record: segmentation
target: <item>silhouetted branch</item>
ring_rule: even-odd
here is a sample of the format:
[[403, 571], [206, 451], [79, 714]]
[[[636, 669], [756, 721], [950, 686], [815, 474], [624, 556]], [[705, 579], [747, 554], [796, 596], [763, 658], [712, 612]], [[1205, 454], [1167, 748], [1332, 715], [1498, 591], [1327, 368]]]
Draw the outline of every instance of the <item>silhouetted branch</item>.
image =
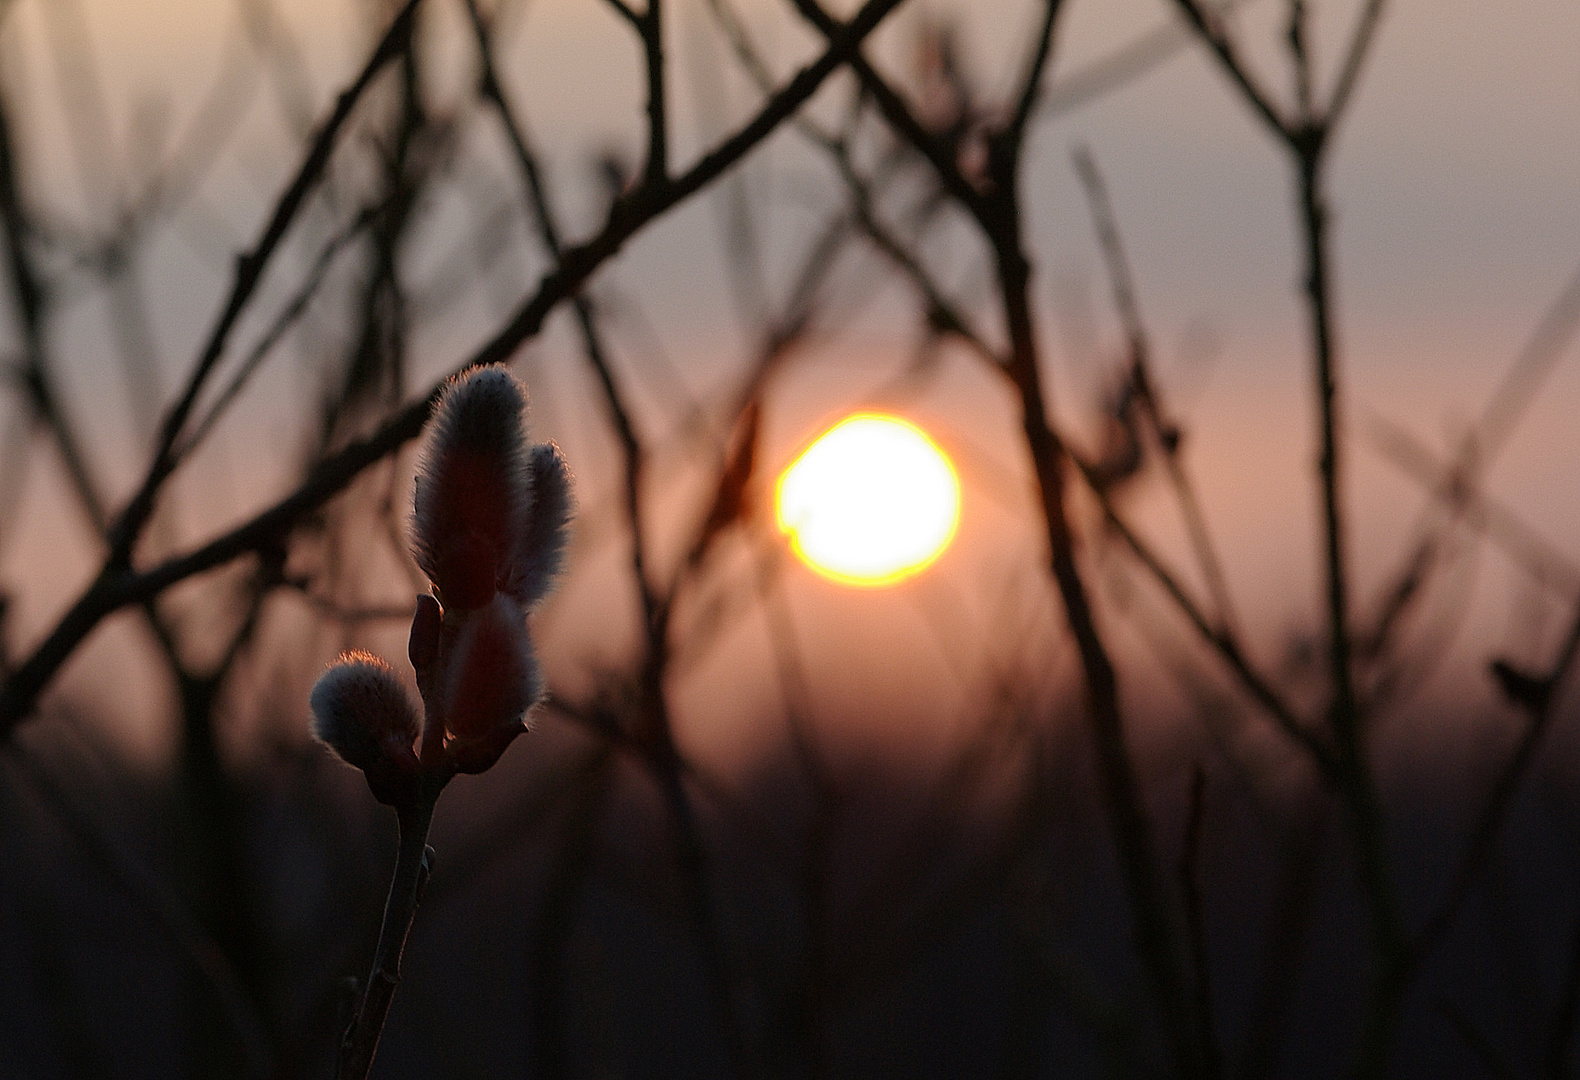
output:
[[1577, 1017], [1580, 1013], [1580, 919], [1575, 919], [1570, 928], [1569, 948], [1557, 1004], [1550, 1023], [1547, 1048], [1544, 1061], [1546, 1080], [1571, 1080], [1574, 1036]]
[[67, 423], [44, 349], [44, 324], [47, 298], [44, 286], [28, 248], [31, 228], [22, 204], [8, 105], [0, 96], [0, 223], [5, 227], [8, 265], [24, 342], [22, 383], [34, 415], [47, 427], [56, 442], [75, 495], [97, 534], [102, 532], [108, 515], [83, 451]]
[[186, 382], [184, 390], [165, 417], [152, 463], [139, 489], [110, 530], [110, 566], [129, 567], [133, 546], [153, 512], [161, 486], [180, 462], [173, 452], [197, 399], [212, 372], [224, 355], [229, 336], [258, 286], [275, 251], [303, 205], [323, 177], [340, 134], [361, 96], [385, 65], [399, 57], [407, 48], [419, 0], [407, 0], [356, 79], [340, 96], [335, 107], [319, 131], [299, 169], [281, 197], [252, 250], [238, 259], [235, 280], [230, 294]]
[[[1184, 954], [1155, 860], [1151, 831], [1141, 801], [1121, 718], [1115, 669], [1097, 627], [1089, 596], [1074, 555], [1074, 542], [1065, 505], [1067, 450], [1047, 419], [1029, 291], [1032, 271], [1022, 246], [1018, 165], [1023, 131], [1006, 129], [990, 137], [989, 173], [982, 191], [970, 182], [943, 143], [924, 127], [900, 97], [870, 65], [860, 59], [851, 66], [893, 130], [931, 162], [942, 187], [976, 219], [993, 251], [1009, 346], [1005, 373], [1017, 391], [1022, 411], [1022, 430], [1036, 476], [1042, 516], [1050, 546], [1050, 566], [1083, 667], [1087, 705], [1102, 773], [1107, 816], [1120, 857], [1131, 907], [1133, 933], [1178, 1071], [1187, 1076], [1202, 1075], [1203, 1062], [1183, 968]], [[840, 25], [813, 0], [792, 0], [799, 12], [829, 37]], [[1034, 52], [1048, 50], [1059, 0], [1048, 0], [1049, 12]], [[1028, 63], [1026, 79], [1039, 80], [1044, 60], [1035, 57]], [[1014, 100], [1023, 101], [1036, 89], [1021, 85]]]
[[1385, 6], [1385, 0], [1367, 0], [1366, 6], [1361, 12], [1325, 113], [1326, 122], [1330, 125], [1337, 122], [1343, 116], [1355, 89], [1369, 50], [1375, 38], [1375, 33]]
[[1205, 772], [1199, 762], [1194, 768], [1178, 871], [1179, 884], [1183, 901], [1195, 984], [1198, 1036], [1204, 1057], [1203, 1070], [1209, 1077], [1221, 1073], [1221, 1056], [1216, 1035], [1209, 956], [1206, 938], [1201, 859], [1206, 782]]
[[1403, 428], [1371, 412], [1363, 414], [1371, 441], [1394, 465], [1405, 471], [1474, 527], [1482, 531], [1537, 582], [1566, 599], [1580, 594], [1580, 570], [1567, 555], [1523, 522], [1516, 513], [1479, 489], [1473, 478], [1439, 463], [1429, 449]]
[[400, 811], [399, 850], [368, 985], [364, 987], [358, 1015], [346, 1032], [338, 1054], [336, 1080], [364, 1080], [369, 1073], [400, 976], [405, 944], [432, 869], [433, 849], [425, 845], [433, 810], [433, 799], [419, 797], [414, 808]]
[[1418, 968], [1439, 944], [1452, 927], [1492, 854], [1516, 795], [1554, 718], [1557, 692], [1580, 655], [1580, 603], [1576, 604], [1571, 624], [1547, 670], [1530, 675], [1501, 660], [1493, 662], [1492, 673], [1508, 700], [1527, 714], [1527, 726], [1495, 780], [1475, 820], [1470, 837], [1444, 895], [1410, 943], [1408, 962], [1410, 969]]
[[1286, 139], [1293, 127], [1280, 113], [1269, 95], [1259, 86], [1239, 55], [1238, 49], [1229, 35], [1222, 10], [1208, 7], [1200, 0], [1175, 0], [1188, 22], [1215, 53], [1226, 72], [1237, 85], [1245, 99], [1264, 122], [1282, 139]]
[[[196, 549], [139, 573], [112, 559], [47, 636], [0, 687], [0, 739], [31, 713], [36, 697], [77, 645], [109, 613], [158, 593], [170, 585], [248, 554], [280, 547], [300, 519], [340, 492], [367, 467], [419, 435], [441, 383], [388, 418], [377, 430], [321, 461], [294, 492], [239, 526]], [[505, 361], [540, 328], [550, 312], [649, 222], [705, 187], [749, 152], [814, 93], [819, 86], [901, 0], [869, 0], [819, 58], [800, 70], [751, 120], [676, 178], [659, 185], [643, 184], [613, 206], [599, 234], [570, 249], [503, 327], [461, 367]]]
[[1308, 44], [1308, 20], [1304, 0], [1288, 0], [1289, 14], [1286, 41], [1289, 48], [1295, 86], [1296, 114], [1302, 124], [1309, 124], [1314, 117], [1312, 64]]
[[271, 1051], [265, 1026], [222, 949], [156, 876], [136, 860], [123, 844], [107, 837], [49, 772], [14, 742], [4, 744], [4, 755], [72, 837], [156, 923], [182, 957], [203, 980], [232, 1031], [247, 1076], [261, 1078], [272, 1076]]
[[1151, 349], [1139, 309], [1135, 288], [1106, 187], [1094, 158], [1085, 147], [1078, 147], [1074, 154], [1075, 165], [1082, 182], [1109, 273], [1116, 308], [1128, 337], [1134, 390], [1149, 419], [1163, 465], [1181, 511], [1204, 580], [1213, 603], [1217, 621], [1227, 636], [1237, 624], [1226, 578], [1196, 493], [1178, 457], [1180, 432], [1162, 406], [1151, 371]]
[[380, 212], [378, 208], [368, 208], [324, 245], [294, 296], [280, 311], [237, 368], [231, 379], [215, 398], [214, 402], [191, 427], [191, 431], [172, 451], [178, 460], [187, 458], [202, 443], [239, 397], [241, 392], [281, 341], [300, 320], [320, 292], [320, 288], [339, 255], [366, 232]]
[[[1386, 824], [1367, 749], [1360, 707], [1355, 688], [1349, 606], [1350, 577], [1346, 547], [1339, 426], [1342, 412], [1332, 299], [1329, 218], [1323, 182], [1327, 148], [1336, 114], [1313, 110], [1285, 120], [1243, 63], [1221, 19], [1198, 0], [1175, 0], [1246, 100], [1287, 150], [1297, 175], [1296, 187], [1319, 432], [1318, 480], [1321, 495], [1323, 567], [1330, 702], [1328, 716], [1335, 749], [1335, 780], [1349, 816], [1360, 881], [1370, 917], [1377, 960], [1373, 1004], [1360, 1049], [1357, 1070], [1360, 1077], [1383, 1076], [1407, 985], [1409, 943], [1397, 893], [1390, 873]], [[1303, 5], [1297, 0], [1292, 7], [1289, 40], [1297, 70], [1297, 87], [1309, 83], [1303, 24]], [[1357, 71], [1375, 25], [1375, 13], [1367, 12], [1359, 25], [1349, 53]], [[1353, 72], [1342, 78], [1340, 88], [1346, 96], [1356, 76]]]
[[1580, 275], [1577, 271], [1553, 300], [1482, 410], [1475, 426], [1458, 441], [1459, 447], [1451, 463], [1440, 468], [1426, 448], [1397, 425], [1373, 417], [1369, 426], [1372, 439], [1394, 462], [1428, 486], [1433, 498], [1426, 511], [1429, 517], [1445, 510], [1440, 527], [1419, 526], [1420, 538], [1381, 591], [1382, 600], [1371, 629], [1357, 638], [1362, 655], [1375, 658], [1384, 655], [1403, 616], [1440, 567], [1444, 531], [1468, 515], [1475, 527], [1486, 532], [1544, 585], [1558, 589], [1566, 598], [1580, 592], [1580, 570], [1566, 570], [1570, 562], [1511, 514], [1483, 493], [1477, 483], [1557, 365], [1580, 324]]

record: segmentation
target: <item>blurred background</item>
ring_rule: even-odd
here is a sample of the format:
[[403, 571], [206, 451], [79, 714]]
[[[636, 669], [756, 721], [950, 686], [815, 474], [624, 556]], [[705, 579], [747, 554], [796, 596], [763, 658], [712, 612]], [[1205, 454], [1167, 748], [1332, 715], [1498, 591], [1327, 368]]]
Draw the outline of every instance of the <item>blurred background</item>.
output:
[[[495, 771], [451, 785], [435, 826], [436, 862], [375, 1076], [1571, 1076], [1580, 985], [1580, 735], [1569, 674], [1580, 602], [1580, 503], [1573, 476], [1580, 397], [1580, 8], [1560, 0], [1241, 0], [1195, 7], [1180, 0], [902, 0], [864, 46], [876, 75], [840, 70], [738, 164], [642, 226], [505, 354], [532, 394], [532, 436], [565, 450], [578, 504], [567, 573], [532, 625], [552, 697]], [[394, 848], [394, 818], [307, 733], [307, 688], [343, 648], [378, 651], [411, 683], [404, 642], [422, 577], [406, 550], [414, 450], [408, 431], [338, 484], [198, 568], [180, 562], [312, 484], [500, 337], [570, 249], [654, 190], [643, 16], [610, 0], [423, 0], [405, 37], [387, 0], [0, 0], [0, 670], [7, 675], [0, 784], [0, 1075], [324, 1077], [373, 947]], [[950, 546], [924, 570], [885, 587], [852, 588], [798, 561], [775, 521], [776, 478], [822, 430], [863, 410], [897, 414], [927, 430], [958, 470], [961, 516]], [[668, 174], [678, 176], [734, 134], [827, 43], [791, 0], [670, 0], [659, 12]], [[1335, 684], [1311, 323], [1296, 161], [1214, 52], [1211, 30], [1288, 118], [1355, 78], [1323, 157], [1349, 643]], [[172, 571], [78, 633], [35, 699], [9, 696], [88, 591], [125, 567]], [[1097, 643], [1073, 635], [1039, 463], [1066, 476], [1061, 512]], [[1002, 245], [967, 202], [1015, 207], [1033, 338], [1016, 340]], [[1061, 449], [1042, 459], [1026, 439], [1024, 358]], [[312, 175], [251, 287], [247, 261], [298, 176]], [[142, 528], [117, 530], [163, 446], [171, 469]], [[1104, 726], [1096, 647], [1115, 667], [1120, 728]], [[308, 150], [341, 99], [352, 106], [315, 173]], [[871, 78], [897, 90], [922, 134], [897, 128]], [[1020, 154], [1012, 188], [993, 162], [1011, 140]], [[167, 416], [191, 387], [191, 408], [162, 443]], [[383, 41], [388, 56], [343, 100]], [[1345, 764], [1347, 722], [1365, 766]]]

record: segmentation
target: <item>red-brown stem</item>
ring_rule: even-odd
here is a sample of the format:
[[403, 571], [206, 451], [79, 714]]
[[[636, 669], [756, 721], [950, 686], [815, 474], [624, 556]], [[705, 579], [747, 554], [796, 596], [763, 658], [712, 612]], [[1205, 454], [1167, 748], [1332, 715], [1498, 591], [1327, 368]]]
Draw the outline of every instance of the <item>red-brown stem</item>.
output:
[[428, 875], [427, 838], [437, 798], [444, 782], [426, 781], [411, 805], [399, 809], [399, 850], [372, 967], [357, 1014], [341, 1043], [337, 1080], [367, 1080], [400, 976], [404, 948]]

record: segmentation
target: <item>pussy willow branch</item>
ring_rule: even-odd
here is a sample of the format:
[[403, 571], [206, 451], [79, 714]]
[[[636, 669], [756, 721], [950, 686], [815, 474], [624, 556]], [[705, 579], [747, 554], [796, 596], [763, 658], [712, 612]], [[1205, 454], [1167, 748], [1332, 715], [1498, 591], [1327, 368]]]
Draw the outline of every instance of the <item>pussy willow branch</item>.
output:
[[[1022, 409], [1022, 429], [1033, 465], [1050, 547], [1050, 565], [1083, 668], [1087, 703], [1104, 783], [1107, 816], [1120, 858], [1132, 911], [1132, 931], [1177, 1069], [1184, 1076], [1204, 1076], [1205, 1061], [1191, 1014], [1194, 1007], [1173, 911], [1162, 882], [1123, 727], [1115, 668], [1099, 631], [1074, 551], [1074, 538], [1065, 510], [1067, 451], [1047, 418], [1030, 297], [1031, 266], [1022, 246], [1019, 197], [1019, 167], [1025, 129], [1051, 47], [1060, 0], [1047, 0], [1038, 36], [1006, 124], [989, 137], [988, 185], [981, 190], [962, 173], [951, 151], [916, 118], [901, 96], [862, 58], [853, 59], [851, 66], [889, 125], [931, 163], [942, 187], [976, 220], [993, 252], [1010, 351], [1005, 372], [1017, 391]], [[823, 33], [832, 37], [840, 25], [814, 0], [793, 0], [798, 10]]]
[[[1428, 530], [1421, 525], [1422, 539], [1405, 555], [1379, 595], [1383, 598], [1371, 629], [1360, 638], [1361, 646], [1372, 657], [1386, 656], [1410, 603], [1418, 597], [1441, 564], [1442, 533], [1473, 511], [1487, 519], [1477, 525], [1497, 536], [1496, 521], [1508, 520], [1504, 545], [1517, 560], [1543, 550], [1547, 545], [1516, 542], [1514, 536], [1531, 534], [1477, 491], [1475, 481], [1489, 466], [1543, 386], [1580, 327], [1580, 273], [1574, 272], [1544, 313], [1483, 408], [1473, 428], [1459, 440], [1459, 450], [1450, 466], [1440, 471], [1441, 482], [1428, 475], [1439, 471], [1419, 467], [1430, 462], [1431, 455], [1408, 448], [1412, 440], [1387, 437], [1386, 431], [1374, 433], [1385, 453], [1427, 485], [1432, 496], [1423, 516], [1441, 514], [1441, 528]], [[1572, 587], [1561, 587], [1566, 598], [1580, 592], [1580, 575], [1574, 575]], [[1525, 566], [1548, 586], [1554, 584], [1533, 562]], [[1465, 493], [1485, 506], [1484, 512], [1464, 502]], [[1568, 561], [1559, 557], [1555, 567]]]
[[[1336, 92], [1326, 105], [1313, 104], [1287, 120], [1246, 69], [1222, 21], [1202, 6], [1201, 0], [1175, 0], [1179, 8], [1220, 61], [1220, 66], [1284, 147], [1294, 165], [1319, 428], [1319, 470], [1331, 701], [1328, 715], [1337, 758], [1336, 783], [1348, 811], [1362, 889], [1368, 907], [1378, 964], [1374, 976], [1373, 1001], [1357, 1058], [1358, 1076], [1382, 1076], [1406, 991], [1409, 946], [1403, 917], [1389, 865], [1386, 825], [1365, 742], [1363, 720], [1354, 685], [1343, 508], [1341, 498], [1342, 466], [1339, 430], [1341, 404], [1332, 301], [1329, 217], [1323, 185], [1327, 146], [1346, 108], [1383, 7], [1380, 0], [1372, 0], [1355, 30]], [[1297, 69], [1306, 62], [1298, 33], [1290, 35]]]
[[1178, 454], [1177, 431], [1165, 410], [1152, 379], [1150, 342], [1140, 312], [1135, 287], [1105, 182], [1090, 151], [1082, 145], [1074, 153], [1075, 164], [1087, 197], [1091, 215], [1108, 270], [1115, 306], [1128, 339], [1131, 367], [1128, 375], [1148, 420], [1155, 446], [1184, 520], [1197, 563], [1215, 610], [1217, 624], [1226, 634], [1232, 634], [1236, 619], [1226, 577], [1198, 498]]
[[431, 867], [430, 850], [426, 844], [434, 807], [445, 780], [425, 780], [424, 787], [410, 806], [399, 810], [399, 848], [369, 980], [363, 990], [355, 1021], [348, 1027], [339, 1051], [337, 1080], [367, 1080], [400, 976], [404, 949]]
[[96, 534], [102, 534], [107, 514], [83, 452], [66, 423], [44, 349], [44, 324], [47, 299], [44, 285], [36, 271], [28, 248], [29, 222], [22, 205], [7, 103], [0, 97], [0, 221], [6, 233], [6, 257], [24, 340], [22, 380], [33, 414], [47, 426], [55, 440], [74, 492]]
[[[111, 559], [56, 626], [0, 687], [0, 739], [32, 712], [37, 696], [81, 641], [110, 613], [159, 593], [171, 585], [245, 555], [281, 550], [296, 524], [350, 484], [366, 468], [419, 435], [443, 382], [390, 416], [376, 431], [322, 460], [295, 491], [247, 521], [198, 548], [140, 572]], [[764, 105], [752, 119], [675, 179], [658, 185], [644, 183], [614, 204], [602, 229], [588, 241], [571, 248], [493, 338], [456, 369], [508, 360], [522, 343], [538, 333], [549, 313], [570, 295], [647, 224], [707, 186], [754, 148], [809, 98], [901, 0], [870, 0], [816, 61], [807, 65]]]
[[281, 241], [325, 173], [340, 134], [359, 100], [381, 70], [406, 51], [420, 0], [407, 0], [356, 79], [340, 96], [333, 111], [318, 132], [301, 166], [281, 197], [251, 252], [239, 257], [233, 288], [188, 378], [185, 388], [164, 419], [154, 457], [142, 484], [112, 528], [110, 535], [111, 554], [106, 566], [130, 567], [133, 548], [154, 511], [159, 491], [180, 462], [173, 452], [206, 381], [224, 355], [230, 334], [251, 299]]
[[[1207, 644], [1215, 651], [1246, 692], [1291, 739], [1309, 751], [1324, 773], [1332, 777], [1332, 752], [1320, 735], [1305, 724], [1268, 678], [1253, 668], [1233, 629], [1209, 617], [1204, 607], [1191, 596], [1162, 559], [1118, 513], [1105, 486], [1098, 482], [1090, 465], [1071, 455], [1110, 524]], [[850, 192], [855, 219], [874, 246], [887, 257], [920, 294], [935, 325], [966, 343], [998, 374], [1007, 362], [946, 296], [921, 261], [874, 213], [871, 187], [858, 175], [843, 144], [830, 143], [826, 148], [832, 153]]]
[[[1477, 817], [1468, 842], [1442, 901], [1411, 940], [1406, 961], [1411, 972], [1420, 966], [1451, 929], [1492, 854], [1519, 787], [1556, 715], [1558, 692], [1580, 657], [1580, 598], [1576, 599], [1569, 627], [1547, 669], [1535, 677], [1525, 695], [1515, 701], [1527, 714], [1527, 727], [1496, 778]], [[1510, 689], [1505, 675], [1505, 692]]]

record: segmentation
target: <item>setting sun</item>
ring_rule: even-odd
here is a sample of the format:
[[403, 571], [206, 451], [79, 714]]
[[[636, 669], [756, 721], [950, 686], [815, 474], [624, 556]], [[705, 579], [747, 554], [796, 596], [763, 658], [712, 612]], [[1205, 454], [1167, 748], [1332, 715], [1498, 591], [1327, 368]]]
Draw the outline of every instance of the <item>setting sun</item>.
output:
[[869, 413], [850, 416], [816, 439], [781, 475], [776, 494], [776, 518], [797, 556], [821, 576], [849, 585], [872, 587], [886, 585], [918, 573], [934, 561], [948, 546], [959, 522], [960, 486], [952, 463], [934, 441], [916, 425], [893, 416]]

